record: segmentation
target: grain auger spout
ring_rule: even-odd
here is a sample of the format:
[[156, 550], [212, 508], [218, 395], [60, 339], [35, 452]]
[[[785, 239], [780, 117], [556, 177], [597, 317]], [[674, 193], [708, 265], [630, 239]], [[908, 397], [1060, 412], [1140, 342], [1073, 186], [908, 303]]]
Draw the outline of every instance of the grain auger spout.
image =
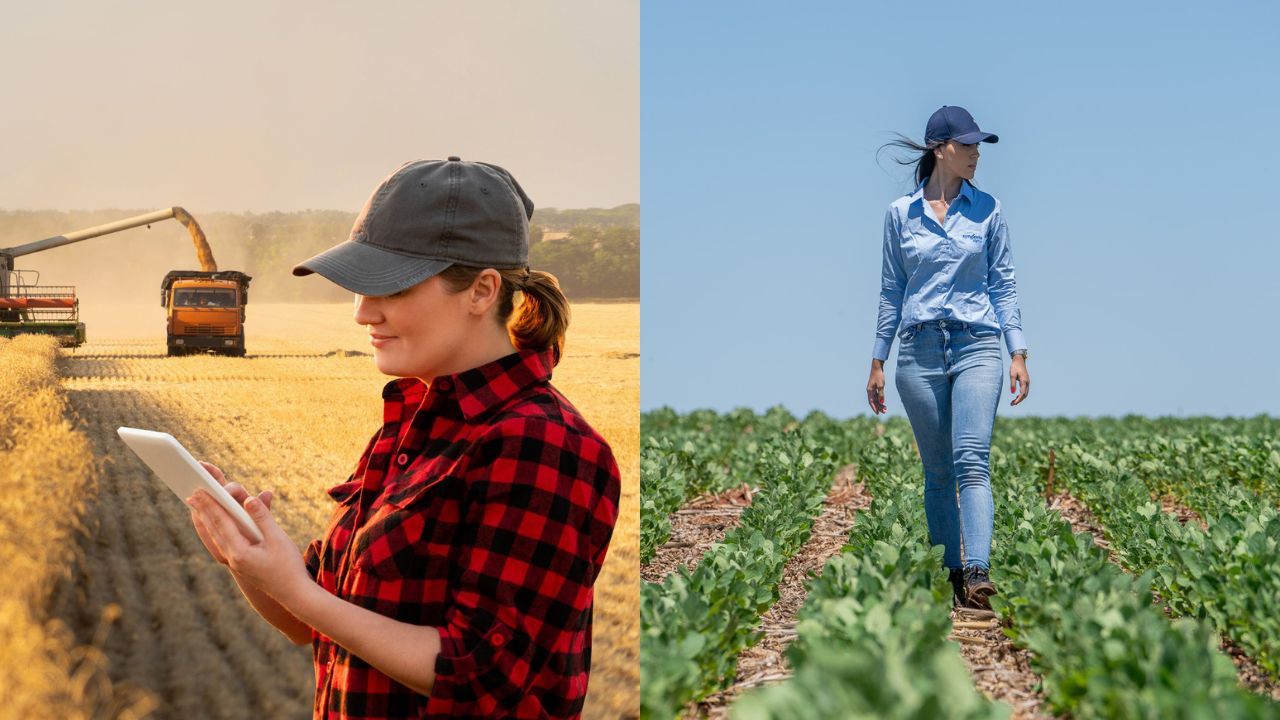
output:
[[0, 270], [7, 274], [0, 274], [0, 297], [4, 296], [3, 288], [8, 284], [7, 272], [13, 270], [13, 259], [19, 257], [89, 239], [170, 219], [176, 219], [187, 228], [191, 236], [202, 271], [216, 271], [216, 264], [204, 233], [194, 218], [182, 207], [172, 207], [52, 237], [13, 247], [0, 249]]
[[173, 207], [168, 210], [173, 213], [172, 217], [184, 225], [190, 234], [201, 270], [205, 272], [217, 272], [217, 266], [204, 233], [194, 218], [184, 209], [180, 207]]

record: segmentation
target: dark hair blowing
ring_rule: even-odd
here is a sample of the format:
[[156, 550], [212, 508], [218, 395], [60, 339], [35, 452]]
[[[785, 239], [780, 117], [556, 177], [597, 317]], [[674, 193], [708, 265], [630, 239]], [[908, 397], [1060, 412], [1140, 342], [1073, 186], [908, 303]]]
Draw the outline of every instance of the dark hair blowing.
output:
[[[517, 349], [553, 350], [553, 365], [557, 365], [562, 356], [565, 338], [570, 319], [570, 307], [555, 276], [549, 273], [524, 269], [499, 269], [502, 278], [497, 307], [497, 322], [506, 329]], [[454, 264], [439, 273], [449, 292], [457, 294], [469, 288], [485, 268]], [[518, 315], [512, 320], [515, 309], [514, 294], [518, 289], [523, 293]]]
[[915, 177], [917, 185], [933, 173], [937, 160], [934, 154], [935, 149], [944, 145], [948, 141], [944, 140], [925, 143], [918, 143], [904, 135], [895, 133], [898, 139], [892, 141], [881, 146], [877, 153], [877, 158], [880, 152], [889, 147], [900, 148], [915, 153], [915, 156], [905, 158], [895, 157], [894, 161], [901, 165], [915, 165]]

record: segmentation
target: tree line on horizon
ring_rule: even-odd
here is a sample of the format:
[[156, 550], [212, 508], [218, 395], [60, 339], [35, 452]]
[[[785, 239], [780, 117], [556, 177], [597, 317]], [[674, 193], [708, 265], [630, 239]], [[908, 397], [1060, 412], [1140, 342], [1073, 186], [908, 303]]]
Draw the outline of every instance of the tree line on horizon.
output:
[[[291, 212], [246, 213], [192, 212], [204, 231], [220, 268], [241, 270], [254, 277], [252, 289], [257, 299], [276, 302], [321, 302], [350, 300], [350, 293], [330, 283], [301, 282], [289, 272], [295, 264], [347, 238], [358, 213], [328, 210], [308, 210]], [[605, 209], [536, 209], [530, 224], [530, 267], [555, 274], [570, 300], [639, 298], [639, 205], [634, 203]], [[7, 248], [145, 213], [153, 209], [111, 209], [90, 211], [0, 210], [0, 248]], [[156, 227], [177, 239], [164, 251], [183, 260], [190, 251], [183, 227], [171, 221]], [[98, 256], [104, 252], [96, 246], [116, 236], [104, 236], [53, 251], [62, 254], [80, 247], [80, 254]], [[40, 253], [17, 259], [18, 269], [40, 267]], [[152, 241], [143, 241], [135, 248], [131, 246], [128, 255], [157, 253]], [[43, 284], [76, 284], [75, 277], [49, 277]], [[141, 229], [119, 233], [142, 233]]]

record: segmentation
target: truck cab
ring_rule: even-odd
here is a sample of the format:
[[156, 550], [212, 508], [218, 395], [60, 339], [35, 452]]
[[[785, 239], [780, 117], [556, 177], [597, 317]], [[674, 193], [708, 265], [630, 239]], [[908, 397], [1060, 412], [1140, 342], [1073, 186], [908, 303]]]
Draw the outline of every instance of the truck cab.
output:
[[208, 272], [200, 271], [170, 271], [162, 283], [162, 304], [166, 307], [167, 321], [167, 348], [169, 356], [203, 352], [240, 356], [245, 355], [244, 330], [249, 276], [237, 271]]

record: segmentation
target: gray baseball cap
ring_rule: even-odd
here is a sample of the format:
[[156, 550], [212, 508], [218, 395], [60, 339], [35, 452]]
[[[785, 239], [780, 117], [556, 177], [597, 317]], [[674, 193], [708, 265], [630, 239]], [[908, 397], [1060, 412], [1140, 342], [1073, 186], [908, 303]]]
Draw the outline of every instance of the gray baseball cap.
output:
[[348, 290], [366, 296], [390, 295], [422, 282], [454, 264], [505, 269], [525, 268], [528, 263], [528, 223], [535, 205], [508, 171], [493, 164], [463, 161], [453, 155], [446, 160], [417, 161], [404, 164], [379, 184], [364, 206], [353, 227], [349, 239], [293, 267], [295, 277], [317, 273]]

